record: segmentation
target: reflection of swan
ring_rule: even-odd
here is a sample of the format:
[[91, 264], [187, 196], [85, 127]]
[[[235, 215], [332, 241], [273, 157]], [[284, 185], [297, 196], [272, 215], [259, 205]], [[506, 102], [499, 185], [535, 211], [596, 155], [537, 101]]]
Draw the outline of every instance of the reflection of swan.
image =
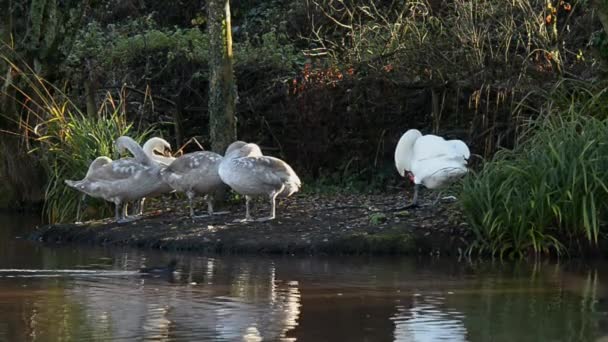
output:
[[462, 320], [464, 316], [463, 314], [455, 311], [443, 310], [439, 306], [443, 304], [442, 298], [426, 298], [418, 301], [418, 297], [413, 297], [412, 308], [407, 308], [398, 306], [398, 312], [392, 319], [395, 325], [395, 341], [427, 341], [431, 342], [438, 341], [466, 341], [467, 331]]
[[[82, 340], [124, 340], [140, 339], [190, 341], [241, 341], [245, 340], [282, 341], [294, 341], [286, 335], [298, 325], [301, 296], [297, 282], [277, 279], [274, 263], [247, 260], [236, 265], [232, 259], [225, 263], [220, 259], [195, 258], [186, 268], [193, 272], [194, 279], [189, 279], [187, 283], [179, 282], [173, 284], [157, 278], [125, 276], [99, 279], [83, 278], [74, 278], [64, 293], [69, 302], [66, 309], [73, 307], [79, 310], [78, 323], [86, 323], [86, 329], [80, 329], [72, 339]], [[200, 277], [206, 278], [205, 274], [212, 273], [214, 268], [218, 271], [212, 285], [208, 285]], [[122, 266], [129, 264], [131, 269], [141, 266], [131, 264], [134, 258], [130, 255], [117, 263]], [[34, 316], [52, 321], [48, 310]], [[230, 286], [236, 278], [240, 284], [238, 290]], [[194, 280], [196, 285], [188, 285]]]
[[466, 144], [460, 140], [446, 140], [441, 137], [433, 135], [422, 135], [421, 132], [415, 129], [410, 129], [400, 138], [395, 151], [395, 164], [400, 175], [404, 177], [407, 175], [411, 182], [414, 183], [414, 197], [412, 202], [409, 206], [417, 206], [418, 193], [419, 185], [421, 184], [430, 189], [434, 189], [439, 188], [464, 175], [467, 171], [467, 160], [470, 156], [470, 152]]
[[297, 321], [300, 315], [301, 299], [298, 281], [284, 281], [277, 279], [275, 266], [272, 262], [266, 267], [259, 269], [248, 263], [243, 263], [232, 279], [229, 296], [222, 296], [222, 306], [214, 310], [218, 322], [226, 322], [217, 326], [218, 340], [243, 341], [292, 341], [296, 340], [286, 336], [288, 332], [297, 326]]
[[136, 158], [125, 158], [110, 162], [106, 159], [95, 159], [100, 166], [90, 167], [89, 172], [83, 180], [77, 181], [65, 180], [67, 185], [90, 196], [100, 198], [114, 203], [116, 221], [126, 221], [126, 206], [122, 206], [127, 202], [133, 201], [158, 192], [164, 185], [160, 176], [160, 166], [148, 157], [134, 140], [123, 135], [116, 140], [116, 147], [121, 153], [128, 149]]
[[146, 267], [140, 268], [139, 272], [143, 274], [152, 275], [172, 276], [176, 270], [177, 265], [178, 263], [176, 259], [172, 259], [168, 264], [167, 266], [161, 267]]
[[[195, 194], [204, 195], [207, 202], [209, 215], [213, 215], [213, 193], [222, 187], [223, 183], [218, 173], [219, 166], [223, 156], [216, 153], [208, 151], [200, 151], [186, 154], [176, 159], [168, 167], [161, 171], [163, 180], [172, 188], [178, 191], [186, 193], [189, 201], [190, 211], [190, 216], [194, 218], [193, 199]], [[243, 142], [235, 142], [233, 148], [238, 148], [246, 144]]]
[[289, 165], [280, 159], [268, 156], [263, 156], [258, 145], [250, 143], [245, 145], [240, 148], [233, 148], [234, 142], [228, 149], [220, 165], [219, 172], [221, 179], [235, 191], [240, 194], [245, 195], [246, 199], [246, 216], [245, 220], [251, 220], [249, 209], [249, 204], [251, 196], [260, 195], [268, 195], [271, 203], [271, 211], [270, 216], [263, 218], [257, 220], [260, 221], [271, 220], [275, 218], [275, 202], [277, 196], [287, 197], [298, 191], [301, 185], [300, 179]]

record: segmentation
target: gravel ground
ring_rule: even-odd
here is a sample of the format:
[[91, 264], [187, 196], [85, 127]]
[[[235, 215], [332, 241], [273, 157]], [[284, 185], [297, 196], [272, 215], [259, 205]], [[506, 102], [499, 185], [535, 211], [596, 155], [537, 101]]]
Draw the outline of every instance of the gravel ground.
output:
[[[330, 195], [303, 194], [284, 199], [277, 203], [277, 217], [274, 221], [238, 223], [232, 221], [244, 217], [245, 210], [244, 201], [224, 206], [221, 210], [229, 210], [228, 214], [192, 219], [187, 216], [188, 208], [185, 200], [170, 196], [155, 200], [147, 207], [145, 217], [133, 222], [118, 224], [105, 220], [87, 222], [83, 224], [58, 224], [39, 227], [32, 238], [49, 243], [80, 243], [112, 246], [116, 245], [175, 250], [196, 250], [211, 253], [275, 253], [298, 254], [436, 254], [459, 255], [466, 245], [467, 229], [457, 204], [441, 202], [433, 206], [434, 192], [422, 192], [420, 207], [406, 210], [397, 210], [407, 202], [408, 192], [367, 195], [334, 194]], [[257, 217], [268, 215], [269, 204], [259, 199], [252, 208], [252, 216]], [[201, 201], [197, 207], [197, 212], [204, 212], [205, 204]]]

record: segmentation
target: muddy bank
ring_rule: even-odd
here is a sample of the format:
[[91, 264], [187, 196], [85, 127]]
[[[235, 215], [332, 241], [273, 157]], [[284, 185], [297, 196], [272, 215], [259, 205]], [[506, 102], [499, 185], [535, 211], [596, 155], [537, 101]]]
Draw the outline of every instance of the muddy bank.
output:
[[[233, 204], [221, 210], [230, 210], [228, 214], [193, 220], [186, 216], [187, 206], [183, 200], [166, 198], [156, 202], [144, 219], [124, 224], [111, 223], [107, 220], [90, 222], [83, 224], [60, 224], [44, 226], [37, 229], [31, 238], [48, 243], [81, 243], [111, 246], [129, 246], [175, 250], [194, 250], [212, 253], [278, 253], [301, 254], [429, 254], [456, 255], [465, 248], [466, 227], [455, 203], [443, 203], [433, 206], [430, 199], [422, 195], [422, 207], [403, 211], [393, 210], [406, 203], [406, 196], [402, 193], [375, 195], [298, 195], [278, 203], [276, 220], [268, 222], [234, 223], [233, 219], [244, 218], [244, 203]], [[252, 215], [259, 217], [268, 214], [268, 204], [260, 200], [253, 207]], [[201, 210], [205, 206], [201, 203], [197, 208]]]

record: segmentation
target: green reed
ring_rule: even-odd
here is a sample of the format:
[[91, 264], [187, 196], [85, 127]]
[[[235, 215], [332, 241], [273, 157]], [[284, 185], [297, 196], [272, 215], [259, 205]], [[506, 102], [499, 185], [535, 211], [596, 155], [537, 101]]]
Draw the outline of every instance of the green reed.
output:
[[[536, 121], [530, 125], [527, 135], [515, 150], [501, 151], [477, 172], [473, 172], [463, 180], [461, 195], [461, 204], [475, 238], [469, 249], [469, 253], [476, 253], [515, 257], [531, 254], [561, 254], [596, 246], [602, 235], [602, 226], [605, 221], [608, 203], [608, 121], [599, 103], [605, 100], [605, 91], [601, 90], [597, 95], [570, 97], [560, 93], [559, 98], [551, 100], [546, 112]], [[580, 97], [587, 98], [580, 102]]]
[[[20, 112], [6, 118], [18, 122], [19, 133], [30, 146], [29, 153], [35, 153], [46, 172], [47, 179], [45, 193], [44, 213], [49, 222], [62, 222], [71, 221], [76, 217], [78, 205], [82, 194], [66, 186], [64, 180], [69, 179], [73, 180], [82, 179], [86, 174], [89, 164], [98, 156], [112, 156], [114, 140], [121, 135], [128, 135], [141, 142], [150, 131], [134, 132], [132, 123], [128, 122], [123, 104], [124, 99], [115, 100], [110, 93], [106, 95], [94, 117], [88, 116], [69, 98], [67, 94], [45, 80], [29, 67], [22, 67], [5, 56], [4, 60], [18, 75], [17, 82], [11, 84], [13, 92], [7, 92], [18, 105]], [[105, 213], [109, 208], [100, 201], [90, 201], [98, 212], [95, 216]]]

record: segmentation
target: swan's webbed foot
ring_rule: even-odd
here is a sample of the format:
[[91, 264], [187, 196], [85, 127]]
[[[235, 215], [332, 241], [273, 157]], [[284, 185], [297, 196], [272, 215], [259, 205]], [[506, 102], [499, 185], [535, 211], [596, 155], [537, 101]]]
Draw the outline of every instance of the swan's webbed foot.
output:
[[409, 209], [418, 208], [419, 207], [418, 198], [419, 184], [415, 184], [414, 189], [414, 193], [413, 198], [411, 203], [404, 206], [392, 209], [391, 211], [400, 211]]
[[406, 209], [415, 208], [419, 208], [420, 206], [418, 202], [413, 202], [409, 204], [404, 206], [403, 208]]
[[246, 215], [244, 219], [236, 219], [232, 221], [236, 223], [252, 222], [253, 220], [250, 214], [249, 206], [250, 204], [251, 197], [247, 195], [245, 196], [246, 200]]
[[270, 221], [275, 219], [275, 216], [266, 216], [268, 217], [264, 217], [256, 219], [253, 221], [259, 222], [263, 222]]
[[390, 211], [401, 211], [409, 209], [419, 208], [420, 206], [417, 202], [413, 202], [409, 204], [407, 204], [407, 205], [395, 208], [394, 208]]
[[83, 194], [81, 197], [80, 201], [78, 203], [76, 216], [76, 220], [75, 224], [81, 224], [83, 223], [81, 219], [82, 212], [86, 210], [88, 205], [86, 201], [86, 194]]
[[453, 202], [457, 201], [457, 197], [450, 195], [448, 196], [447, 196], [440, 198], [440, 201], [444, 202], [448, 201], [446, 202]]
[[231, 212], [225, 211], [223, 212], [212, 212], [207, 214], [203, 214], [199, 215], [191, 216], [192, 219], [205, 218], [214, 217], [212, 216], [228, 214]]
[[244, 223], [251, 222], [255, 221], [250, 217], [246, 217], [248, 218], [241, 219], [237, 219], [233, 220], [233, 222], [238, 223]]
[[455, 196], [450, 195], [446, 196], [442, 196], [442, 193], [439, 193], [437, 197], [434, 201], [433, 204], [434, 206], [438, 204], [439, 203], [452, 203], [458, 200], [457, 199]]
[[119, 224], [132, 222], [138, 220], [142, 218], [141, 216], [126, 216], [128, 217], [123, 217], [117, 220], [116, 219], [116, 223], [120, 223]]
[[137, 213], [129, 215], [129, 217], [133, 217], [139, 219], [144, 217], [143, 213]]

